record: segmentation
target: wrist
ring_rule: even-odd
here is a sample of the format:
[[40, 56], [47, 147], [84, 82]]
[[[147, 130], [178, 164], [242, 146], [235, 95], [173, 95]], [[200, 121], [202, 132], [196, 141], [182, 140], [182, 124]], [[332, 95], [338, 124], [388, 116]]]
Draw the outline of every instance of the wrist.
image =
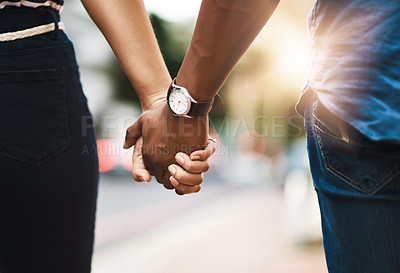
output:
[[187, 77], [186, 78], [185, 73], [181, 72], [177, 75], [175, 82], [178, 86], [183, 86], [188, 90], [191, 97], [197, 101], [201, 102], [208, 101], [213, 99], [216, 93], [217, 92], [203, 92], [201, 91], [205, 91], [204, 86], [204, 82], [199, 81], [195, 79], [193, 78], [195, 77]]
[[141, 104], [142, 110], [143, 112], [152, 108], [156, 106], [161, 103], [165, 102], [166, 100], [166, 93], [164, 89], [162, 92], [159, 92], [155, 94], [147, 96], [146, 99], [141, 100]]
[[137, 93], [139, 97], [141, 105], [143, 112], [149, 109], [160, 102], [165, 101], [168, 88], [171, 81], [169, 74], [167, 76], [162, 74], [161, 72], [161, 76], [158, 78], [142, 76], [139, 81], [134, 82], [136, 81], [130, 80]]
[[192, 60], [192, 58], [187, 58], [187, 55], [176, 77], [176, 84], [183, 86], [189, 90], [191, 96], [197, 101], [201, 102], [210, 100], [215, 97], [218, 92], [220, 88], [220, 81], [214, 74], [209, 71], [205, 71], [202, 69], [197, 66], [194, 68], [191, 64], [201, 60]]

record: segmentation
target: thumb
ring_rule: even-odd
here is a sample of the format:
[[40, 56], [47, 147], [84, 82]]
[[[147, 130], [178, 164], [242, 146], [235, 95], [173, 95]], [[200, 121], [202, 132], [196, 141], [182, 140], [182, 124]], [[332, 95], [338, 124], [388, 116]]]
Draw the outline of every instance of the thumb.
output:
[[140, 182], [150, 182], [151, 178], [151, 176], [147, 169], [146, 169], [144, 165], [142, 153], [143, 139], [144, 138], [140, 137], [135, 144], [132, 158], [133, 168], [132, 174], [135, 181]]
[[132, 147], [136, 142], [138, 138], [142, 135], [142, 120], [140, 117], [136, 122], [127, 129], [126, 132], [125, 140], [123, 146], [124, 149], [128, 149]]

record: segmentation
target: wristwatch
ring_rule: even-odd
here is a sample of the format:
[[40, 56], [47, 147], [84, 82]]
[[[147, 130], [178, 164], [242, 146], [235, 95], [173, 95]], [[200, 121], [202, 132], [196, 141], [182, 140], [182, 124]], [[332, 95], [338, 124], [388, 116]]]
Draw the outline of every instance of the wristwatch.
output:
[[201, 102], [197, 101], [191, 97], [188, 90], [184, 87], [180, 86], [176, 84], [176, 79], [174, 79], [170, 85], [167, 95], [167, 102], [170, 108], [174, 115], [188, 118], [192, 118], [196, 116], [203, 116], [208, 114], [213, 108], [217, 109], [221, 109], [223, 104], [221, 99], [219, 95], [217, 95], [212, 99], [207, 101]]

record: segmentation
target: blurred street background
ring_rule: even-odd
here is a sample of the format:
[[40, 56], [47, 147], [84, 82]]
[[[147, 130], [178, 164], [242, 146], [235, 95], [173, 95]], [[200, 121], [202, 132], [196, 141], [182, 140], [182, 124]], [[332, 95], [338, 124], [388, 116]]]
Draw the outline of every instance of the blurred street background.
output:
[[[131, 174], [131, 151], [123, 151], [122, 146], [126, 128], [132, 124], [141, 113], [139, 101], [107, 43], [78, 0], [68, 0], [62, 14], [67, 33], [75, 46], [83, 87], [95, 120], [100, 168], [101, 172], [97, 216], [95, 250], [93, 260], [93, 273], [269, 273], [327, 273], [323, 254], [318, 207], [309, 172], [302, 118], [296, 114], [294, 108], [304, 83], [309, 49], [309, 37], [307, 33], [307, 16], [313, 4], [313, 0], [289, 0], [281, 2], [276, 12], [232, 73], [220, 93], [225, 103], [224, 110], [211, 112], [210, 123], [219, 146], [211, 161], [212, 167], [205, 177], [202, 192], [193, 195], [178, 196], [172, 191], [168, 191], [155, 181], [140, 184], [133, 181]], [[189, 43], [201, 1], [197, 0], [144, 0], [165, 60], [172, 77], [176, 76]]]

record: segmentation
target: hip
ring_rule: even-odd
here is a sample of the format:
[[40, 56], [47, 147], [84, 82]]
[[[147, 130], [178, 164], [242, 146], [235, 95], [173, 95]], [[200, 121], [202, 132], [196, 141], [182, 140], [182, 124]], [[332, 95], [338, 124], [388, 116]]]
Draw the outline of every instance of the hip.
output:
[[362, 134], [348, 123], [330, 112], [314, 95], [314, 98], [309, 102], [305, 112], [305, 122], [311, 171], [313, 176], [315, 187], [319, 190], [336, 194], [357, 197], [381, 198], [399, 200], [400, 192], [400, 147], [397, 142], [385, 141], [374, 141]]

